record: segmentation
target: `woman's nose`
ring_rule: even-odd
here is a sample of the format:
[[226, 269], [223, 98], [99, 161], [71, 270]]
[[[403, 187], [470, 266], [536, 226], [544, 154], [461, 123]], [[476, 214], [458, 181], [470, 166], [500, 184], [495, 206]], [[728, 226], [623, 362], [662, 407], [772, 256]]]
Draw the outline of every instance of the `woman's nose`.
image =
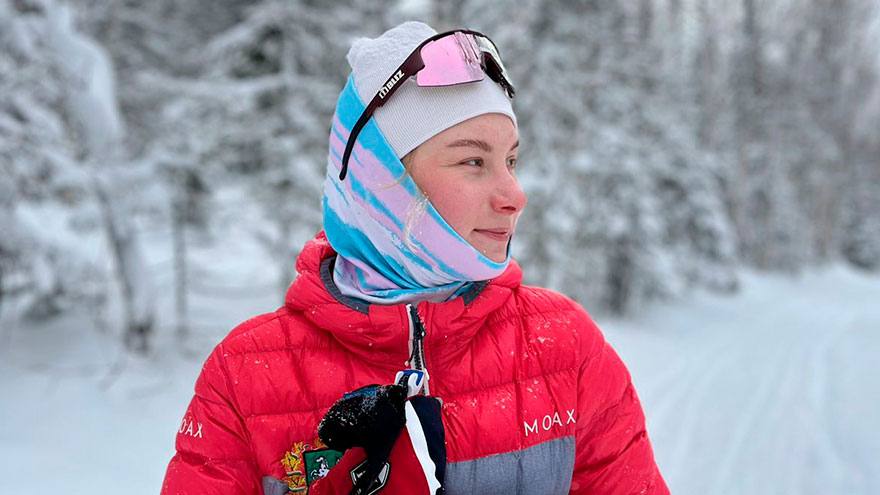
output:
[[521, 212], [527, 203], [527, 198], [525, 193], [522, 189], [514, 173], [505, 167], [504, 171], [498, 174], [495, 180], [491, 202], [493, 209], [499, 212], [511, 214]]

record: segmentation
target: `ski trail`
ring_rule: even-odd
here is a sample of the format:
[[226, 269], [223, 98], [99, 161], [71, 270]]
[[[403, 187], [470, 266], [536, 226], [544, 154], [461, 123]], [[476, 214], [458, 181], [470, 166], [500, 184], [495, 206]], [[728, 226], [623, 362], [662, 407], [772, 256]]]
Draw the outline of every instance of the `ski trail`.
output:
[[[718, 396], [730, 392], [727, 387], [719, 387], [719, 383], [740, 383], [744, 364], [763, 368], [774, 360], [763, 357], [767, 353], [779, 354], [778, 345], [768, 347], [756, 345], [757, 335], [753, 329], [763, 329], [784, 318], [788, 311], [786, 305], [779, 305], [769, 314], [753, 315], [745, 320], [718, 322], [719, 331], [694, 336], [695, 340], [683, 344], [690, 348], [705, 348], [697, 359], [693, 359], [676, 381], [683, 384], [658, 403], [659, 421], [668, 425], [663, 438], [675, 438], [669, 457], [665, 457], [663, 467], [669, 477], [690, 477], [694, 469], [695, 446], [705, 444], [705, 435], [732, 436], [731, 440], [724, 442], [723, 450], [700, 456], [703, 463], [710, 463], [715, 470], [722, 470], [715, 487], [719, 487], [720, 480], [730, 477], [725, 473], [735, 471], [733, 465], [740, 456], [753, 423], [775, 389], [771, 380], [761, 382], [758, 392], [747, 391], [741, 394], [748, 405], [744, 414], [736, 414], [733, 424], [724, 425], [727, 431], [717, 432], [715, 423], [718, 417], [729, 415], [717, 410], [722, 399], [731, 398]], [[721, 342], [707, 345], [706, 340], [722, 337]], [[753, 349], [762, 350], [757, 360], [751, 356]], [[722, 493], [723, 490], [714, 489], [705, 493]]]
[[[880, 494], [880, 470], [877, 466], [880, 458], [880, 433], [876, 427], [876, 418], [880, 418], [880, 393], [877, 385], [880, 381], [880, 363], [876, 360], [880, 353], [880, 314], [872, 316], [861, 315], [853, 319], [846, 333], [829, 346], [827, 368], [836, 372], [836, 378], [851, 385], [844, 390], [836, 389], [826, 409], [829, 417], [835, 420], [830, 432], [841, 458], [852, 468], [850, 475], [853, 488], [849, 493]], [[855, 407], [851, 406], [854, 396], [868, 398]], [[866, 418], [868, 421], [858, 421], [858, 417]], [[860, 355], [863, 359], [851, 359]]]
[[[711, 352], [707, 352], [685, 369], [686, 374], [679, 376], [681, 385], [666, 397], [664, 403], [658, 407], [660, 416], [657, 421], [668, 424], [674, 423], [678, 426], [673, 428], [673, 437], [678, 439], [668, 461], [665, 465], [669, 473], [687, 473], [688, 458], [691, 451], [689, 439], [689, 429], [699, 418], [703, 413], [707, 400], [700, 400], [701, 392], [709, 388], [718, 375], [724, 372], [726, 368], [734, 363], [736, 358], [732, 353], [721, 353]], [[722, 351], [727, 345], [722, 345], [717, 348]]]
[[[763, 476], [754, 476], [750, 479], [752, 486], [746, 488], [753, 493], [759, 493], [762, 484], [769, 484], [775, 488], [772, 492], [781, 494], [796, 493], [804, 493], [803, 480], [797, 471], [800, 464], [795, 455], [791, 455], [790, 447], [795, 444], [795, 438], [799, 435], [794, 429], [785, 427], [792, 419], [793, 410], [796, 410], [802, 383], [802, 361], [806, 351], [803, 344], [795, 346], [792, 350], [792, 360], [783, 379], [779, 384], [780, 394], [771, 402], [772, 406], [761, 435], [767, 450], [771, 453], [768, 457], [775, 459], [782, 459], [780, 469], [774, 471], [771, 466]], [[795, 356], [796, 351], [799, 355]]]
[[686, 400], [688, 393], [699, 387], [701, 382], [709, 379], [703, 376], [707, 370], [716, 369], [723, 364], [718, 361], [718, 356], [725, 355], [724, 351], [734, 345], [732, 338], [715, 345], [698, 356], [680, 359], [675, 366], [668, 369], [655, 380], [646, 382], [644, 386], [646, 393], [642, 394], [643, 401], [647, 403], [656, 404], [652, 409], [652, 419], [664, 423], [671, 419], [673, 415], [679, 415], [679, 405]]
[[[857, 479], [851, 472], [851, 468], [843, 459], [831, 435], [831, 426], [832, 422], [829, 416], [827, 404], [830, 390], [829, 381], [829, 357], [831, 346], [851, 327], [852, 317], [846, 324], [838, 326], [821, 337], [811, 350], [809, 360], [811, 367], [810, 381], [806, 382], [811, 412], [813, 416], [815, 428], [814, 438], [817, 443], [816, 452], [820, 454], [821, 465], [827, 470], [827, 474], [832, 486], [847, 486], [851, 480]], [[848, 490], [847, 493], [856, 493]]]
[[664, 310], [644, 315], [645, 327], [657, 332], [639, 341], [637, 323], [628, 322], [620, 350], [628, 362], [638, 363], [632, 369], [644, 405], [657, 461], [674, 494], [760, 495], [765, 494], [873, 494], [878, 478], [876, 460], [880, 451], [880, 435], [872, 433], [873, 422], [859, 416], [880, 410], [876, 385], [880, 372], [876, 350], [880, 350], [880, 313], [874, 301], [880, 300], [880, 283], [854, 274], [834, 271], [801, 279], [763, 279], [737, 297], [724, 301], [708, 297], [687, 303], [680, 313]]
[[780, 409], [780, 404], [772, 399], [781, 395], [786, 390], [786, 386], [791, 382], [797, 368], [796, 354], [778, 344], [772, 350], [772, 358], [762, 364], [768, 370], [767, 362], [784, 363], [775, 371], [784, 370], [781, 374], [777, 373], [772, 373], [758, 384], [757, 389], [752, 393], [751, 397], [737, 416], [738, 421], [733, 427], [730, 441], [725, 445], [725, 449], [719, 464], [719, 470], [711, 487], [706, 493], [727, 493], [736, 482], [743, 482], [742, 474], [739, 470], [743, 458], [748, 457], [749, 442], [755, 439], [756, 430], [761, 428], [762, 423], [768, 416], [768, 406], [776, 403], [775, 409]]

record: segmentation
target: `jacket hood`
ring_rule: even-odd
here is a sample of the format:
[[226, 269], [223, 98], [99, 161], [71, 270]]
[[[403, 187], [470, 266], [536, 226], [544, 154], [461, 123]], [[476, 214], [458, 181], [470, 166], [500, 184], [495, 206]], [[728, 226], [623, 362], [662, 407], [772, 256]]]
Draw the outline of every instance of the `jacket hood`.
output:
[[[348, 299], [339, 294], [332, 282], [332, 264], [336, 254], [321, 231], [315, 238], [306, 243], [296, 262], [297, 277], [287, 291], [285, 305], [289, 311], [299, 313], [319, 328], [332, 334], [333, 338], [348, 350], [361, 356], [365, 359], [400, 369], [408, 357], [409, 321], [405, 304], [384, 305], [366, 304]], [[471, 297], [467, 295], [442, 303], [422, 302], [418, 304], [418, 311], [427, 331], [425, 345], [433, 357], [432, 361], [452, 359], [469, 344], [489, 317], [505, 304], [521, 284], [522, 272], [517, 263], [512, 259], [507, 269], [498, 277], [478, 286], [479, 293]]]

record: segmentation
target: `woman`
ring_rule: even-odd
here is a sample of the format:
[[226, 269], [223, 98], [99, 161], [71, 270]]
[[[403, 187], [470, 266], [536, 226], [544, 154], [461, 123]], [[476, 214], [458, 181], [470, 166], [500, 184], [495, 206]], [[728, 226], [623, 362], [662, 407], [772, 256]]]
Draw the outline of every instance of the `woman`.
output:
[[330, 135], [330, 149], [323, 201], [325, 230], [305, 246], [297, 261], [298, 274], [281, 309], [243, 323], [218, 345], [206, 362], [177, 437], [177, 453], [168, 468], [162, 493], [439, 493], [519, 493], [668, 494], [656, 465], [645, 429], [643, 413], [627, 370], [581, 306], [551, 290], [521, 285], [521, 270], [509, 256], [509, 243], [527, 200], [515, 177], [519, 140], [511, 99], [515, 94], [495, 46], [484, 35], [464, 30], [439, 35], [425, 24], [411, 22], [395, 27], [378, 38], [357, 40], [347, 55], [353, 71], [339, 97]]

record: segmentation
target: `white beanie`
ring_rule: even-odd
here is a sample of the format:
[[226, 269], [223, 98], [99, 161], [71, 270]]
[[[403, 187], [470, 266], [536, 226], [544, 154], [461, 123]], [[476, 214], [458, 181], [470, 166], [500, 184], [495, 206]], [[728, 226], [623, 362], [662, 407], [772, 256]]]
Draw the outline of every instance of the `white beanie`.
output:
[[[487, 76], [482, 81], [443, 87], [419, 87], [412, 77], [403, 83], [384, 105], [374, 111], [373, 118], [399, 159], [403, 157], [422, 143], [446, 129], [471, 118], [488, 113], [500, 113], [506, 115], [516, 124], [516, 119], [510, 100], [499, 84]], [[368, 105], [380, 88], [419, 44], [437, 32], [425, 23], [411, 21], [398, 25], [374, 39], [362, 38], [355, 40], [347, 55], [358, 94], [364, 105]]]

